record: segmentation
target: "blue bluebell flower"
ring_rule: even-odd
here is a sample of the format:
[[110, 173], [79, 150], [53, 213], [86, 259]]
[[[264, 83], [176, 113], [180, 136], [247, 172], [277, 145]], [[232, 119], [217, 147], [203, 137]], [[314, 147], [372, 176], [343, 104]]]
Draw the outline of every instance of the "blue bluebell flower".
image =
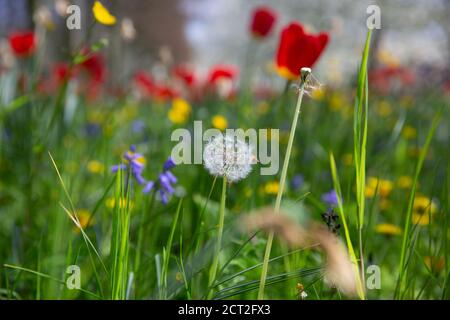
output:
[[333, 207], [337, 206], [338, 204], [338, 197], [336, 191], [333, 189], [326, 193], [322, 194], [321, 199], [329, 205]]
[[145, 167], [145, 157], [141, 154], [136, 152], [136, 148], [133, 144], [129, 150], [125, 152], [123, 156], [126, 163], [112, 166], [110, 170], [114, 173], [120, 170], [124, 170], [130, 167], [131, 174], [139, 184], [143, 185], [147, 182], [142, 175], [143, 171]]
[[132, 130], [133, 132], [138, 134], [143, 132], [145, 128], [145, 122], [142, 120], [135, 120], [132, 124]]
[[100, 135], [102, 131], [102, 128], [100, 124], [98, 123], [92, 122], [85, 125], [85, 129], [86, 135], [91, 137]]
[[291, 182], [291, 187], [294, 191], [298, 190], [303, 186], [304, 182], [304, 177], [300, 174], [298, 174], [294, 176]]
[[170, 156], [164, 163], [162, 172], [159, 175], [157, 181], [149, 181], [146, 185], [143, 190], [144, 193], [148, 193], [156, 187], [161, 199], [162, 204], [167, 204], [171, 195], [175, 192], [173, 185], [177, 182], [177, 178], [174, 176], [170, 170], [175, 167], [175, 163]]

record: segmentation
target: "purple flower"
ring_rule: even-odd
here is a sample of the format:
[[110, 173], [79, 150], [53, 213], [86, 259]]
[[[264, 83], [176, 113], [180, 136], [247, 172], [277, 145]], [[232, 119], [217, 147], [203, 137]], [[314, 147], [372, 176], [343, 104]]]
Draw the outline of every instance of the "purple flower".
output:
[[146, 183], [146, 181], [142, 175], [143, 171], [145, 167], [145, 157], [141, 154], [136, 152], [136, 147], [133, 145], [131, 145], [129, 150], [125, 152], [123, 156], [127, 164], [121, 164], [112, 166], [111, 169], [112, 172], [115, 173], [119, 170], [124, 170], [130, 167], [131, 175], [136, 179], [137, 183], [142, 185]]
[[166, 161], [163, 166], [163, 171], [159, 175], [157, 181], [148, 181], [143, 190], [144, 193], [148, 193], [156, 187], [159, 192], [160, 197], [163, 204], [167, 204], [171, 195], [175, 192], [173, 185], [177, 182], [177, 178], [169, 170], [176, 166], [172, 158], [169, 157]]
[[175, 163], [171, 157], [169, 157], [165, 162], [163, 166], [163, 170], [166, 171], [167, 171], [175, 167], [176, 165]]
[[91, 136], [96, 136], [100, 135], [100, 134], [102, 130], [101, 125], [97, 123], [92, 122], [85, 125], [85, 131], [87, 135], [93, 137]]
[[149, 181], [145, 186], [143, 189], [144, 194], [145, 193], [148, 193], [153, 189], [154, 183], [153, 181]]
[[133, 132], [138, 134], [143, 132], [145, 128], [145, 122], [141, 120], [135, 120], [132, 124], [132, 130]]
[[177, 179], [170, 170], [175, 167], [175, 163], [171, 157], [166, 160], [163, 166], [163, 170], [159, 175], [157, 181], [148, 181], [142, 176], [145, 166], [145, 157], [141, 154], [136, 152], [136, 147], [132, 144], [129, 150], [125, 152], [123, 156], [125, 163], [112, 166], [110, 170], [114, 173], [120, 170], [124, 170], [129, 169], [137, 183], [144, 186], [142, 190], [144, 194], [150, 193], [154, 188], [158, 191], [163, 204], [167, 204], [171, 195], [176, 191], [173, 186], [177, 181]]
[[304, 179], [302, 175], [300, 174], [298, 174], [294, 176], [291, 182], [291, 188], [295, 191], [299, 189], [303, 186], [304, 182]]
[[116, 173], [119, 170], [124, 170], [128, 167], [124, 164], [120, 164], [118, 165], [114, 165], [111, 167], [111, 171], [112, 173]]
[[322, 194], [321, 199], [329, 205], [333, 207], [338, 205], [338, 198], [335, 190], [333, 189], [326, 193]]

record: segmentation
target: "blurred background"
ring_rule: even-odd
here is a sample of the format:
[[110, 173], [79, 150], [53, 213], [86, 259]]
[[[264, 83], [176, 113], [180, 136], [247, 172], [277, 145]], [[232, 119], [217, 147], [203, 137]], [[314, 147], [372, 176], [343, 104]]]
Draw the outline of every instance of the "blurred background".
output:
[[[246, 0], [117, 0], [103, 2], [121, 20], [132, 21], [135, 31], [134, 39], [128, 42], [119, 50], [121, 39], [116, 29], [98, 26], [96, 37], [109, 33], [110, 45], [108, 52], [109, 69], [124, 79], [137, 69], [153, 66], [155, 61], [168, 60], [174, 63], [190, 61], [201, 71], [216, 63], [227, 63], [241, 66], [246, 63], [248, 55], [263, 73], [272, 61], [280, 29], [290, 21], [297, 20], [315, 31], [328, 31], [331, 36], [331, 41], [316, 69], [316, 73], [322, 82], [337, 84], [348, 81], [348, 75], [356, 72], [359, 57], [366, 32], [367, 7], [371, 4], [377, 4], [381, 9], [381, 29], [376, 34], [374, 45], [376, 53], [371, 63], [397, 67], [402, 66], [414, 67], [427, 77], [426, 83], [447, 81], [450, 61], [450, 0], [428, 0], [339, 1], [323, 0], [309, 1], [287, 0], [278, 1]], [[30, 29], [43, 20], [50, 19], [54, 30], [48, 36], [47, 61], [64, 59], [69, 47], [73, 46], [85, 36], [92, 18], [91, 8], [94, 0], [0, 0], [0, 37], [4, 39], [12, 31]], [[271, 5], [279, 14], [279, 19], [266, 46], [247, 46], [250, 36], [248, 29], [249, 17], [253, 8], [263, 4]], [[61, 16], [64, 6], [75, 4], [80, 6], [82, 27], [80, 31], [70, 31], [64, 27], [65, 19]], [[427, 79], [431, 74], [434, 79]]]

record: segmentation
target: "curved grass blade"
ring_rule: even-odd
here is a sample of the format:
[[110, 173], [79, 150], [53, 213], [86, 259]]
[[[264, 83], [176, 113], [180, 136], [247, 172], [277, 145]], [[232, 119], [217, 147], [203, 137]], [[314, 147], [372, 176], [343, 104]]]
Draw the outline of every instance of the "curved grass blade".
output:
[[[6, 268], [8, 268], [26, 272], [36, 275], [40, 277], [48, 279], [59, 283], [62, 285], [66, 285], [66, 282], [62, 280], [53, 277], [49, 275], [26, 268], [7, 264], [2, 265]], [[81, 289], [75, 289], [87, 294], [88, 294], [98, 299], [104, 299], [100, 296], [94, 293], [84, 289], [80, 288]]]

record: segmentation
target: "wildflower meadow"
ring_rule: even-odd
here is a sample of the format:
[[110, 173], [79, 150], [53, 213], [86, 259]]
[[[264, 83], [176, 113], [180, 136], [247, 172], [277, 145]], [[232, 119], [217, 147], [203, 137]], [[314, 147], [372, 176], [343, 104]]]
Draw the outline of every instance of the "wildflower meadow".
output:
[[[449, 217], [450, 195], [450, 66], [411, 64], [383, 51], [380, 40], [383, 30], [383, 6], [361, 11], [357, 21], [364, 33], [351, 56], [344, 57], [351, 70], [341, 73], [345, 81], [333, 80], [329, 57], [334, 49], [346, 46], [335, 40], [337, 30], [329, 24], [304, 23], [305, 11], [292, 11], [296, 18], [289, 20], [274, 0], [252, 5], [240, 34], [239, 46], [244, 52], [240, 65], [220, 58], [211, 65], [176, 56], [183, 52], [169, 46], [150, 52], [141, 49], [142, 60], [129, 67], [126, 49], [144, 32], [111, 1], [84, 1], [85, 5], [60, 0], [35, 2], [29, 9], [33, 22], [27, 27], [7, 31], [0, 44], [0, 300], [294, 300], [300, 304], [310, 300], [445, 300], [450, 298], [450, 230]], [[58, 28], [81, 35], [56, 46], [57, 56], [49, 51]], [[169, 33], [172, 24], [160, 28], [157, 34]]]

